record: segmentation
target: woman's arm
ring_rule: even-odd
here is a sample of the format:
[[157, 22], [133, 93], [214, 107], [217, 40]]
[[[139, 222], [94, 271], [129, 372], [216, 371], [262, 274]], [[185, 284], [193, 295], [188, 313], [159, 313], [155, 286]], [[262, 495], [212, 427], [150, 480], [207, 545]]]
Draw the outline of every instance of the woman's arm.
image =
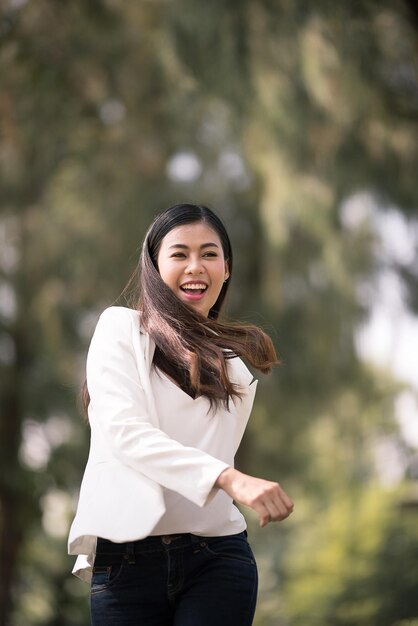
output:
[[219, 475], [214, 485], [222, 489], [235, 500], [239, 503], [249, 506], [258, 514], [260, 522], [260, 526], [263, 527], [272, 521], [280, 521], [285, 519], [292, 513], [294, 506], [292, 501], [278, 483], [273, 482], [247, 475], [229, 466]]

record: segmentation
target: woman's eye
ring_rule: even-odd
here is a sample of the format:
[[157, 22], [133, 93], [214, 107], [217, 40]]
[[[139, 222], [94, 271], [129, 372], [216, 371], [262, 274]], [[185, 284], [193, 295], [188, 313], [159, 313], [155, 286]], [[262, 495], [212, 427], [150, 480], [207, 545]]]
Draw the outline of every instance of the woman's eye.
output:
[[215, 252], [208, 252], [203, 256], [212, 257], [217, 257], [217, 253]]
[[179, 252], [172, 254], [171, 257], [174, 258], [181, 258], [185, 257], [185, 254], [180, 252]]

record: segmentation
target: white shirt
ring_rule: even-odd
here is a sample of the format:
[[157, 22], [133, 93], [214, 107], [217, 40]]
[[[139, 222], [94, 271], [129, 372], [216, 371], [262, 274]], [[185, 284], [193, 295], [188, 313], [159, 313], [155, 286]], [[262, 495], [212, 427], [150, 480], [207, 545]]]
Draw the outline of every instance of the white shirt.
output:
[[[239, 357], [228, 360], [228, 368], [231, 382], [236, 383], [243, 396], [231, 402], [231, 414], [224, 423], [228, 451], [218, 435], [209, 442], [213, 428], [204, 416], [199, 437], [202, 446], [219, 444], [214, 455], [196, 446], [182, 444], [190, 435], [190, 427], [179, 421], [176, 425], [177, 439], [165, 433], [172, 396], [167, 397], [167, 385], [162, 394], [153, 389], [151, 380], [154, 369], [152, 363], [155, 346], [149, 335], [141, 330], [139, 312], [123, 307], [110, 307], [103, 312], [97, 324], [90, 346], [87, 359], [87, 382], [90, 395], [89, 418], [91, 429], [91, 439], [89, 456], [82, 482], [76, 515], [71, 526], [68, 543], [68, 552], [78, 556], [73, 572], [87, 582], [91, 579], [91, 572], [98, 536], [120, 543], [141, 539], [155, 532], [166, 511], [164, 490], [174, 492], [200, 508], [207, 506], [220, 492], [213, 486], [220, 473], [231, 464], [244, 432], [252, 407], [256, 386], [249, 371]], [[196, 406], [206, 403], [203, 398], [197, 400]], [[176, 392], [176, 402], [182, 393], [179, 388]], [[160, 424], [160, 413], [165, 426]], [[205, 434], [203, 424], [209, 427]]]
[[[162, 372], [153, 368], [150, 378], [161, 429], [169, 436], [183, 445], [199, 449], [224, 462], [229, 466], [234, 466], [234, 439], [238, 417], [232, 401], [228, 411], [222, 404], [215, 412], [211, 410], [209, 400], [203, 396], [193, 399], [172, 381]], [[199, 535], [216, 536], [238, 533], [246, 528], [245, 519], [226, 492], [220, 490], [201, 508], [177, 492], [163, 488], [166, 511], [150, 535], [157, 535], [188, 532]]]

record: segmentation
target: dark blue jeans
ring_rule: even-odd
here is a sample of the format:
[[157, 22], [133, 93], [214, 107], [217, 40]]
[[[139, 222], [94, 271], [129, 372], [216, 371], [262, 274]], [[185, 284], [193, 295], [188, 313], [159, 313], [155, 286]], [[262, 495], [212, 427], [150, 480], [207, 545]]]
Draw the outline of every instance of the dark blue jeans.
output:
[[251, 626], [255, 610], [258, 580], [256, 563], [245, 532], [222, 537], [202, 537], [190, 534], [182, 534], [152, 537], [126, 544], [118, 544], [99, 538], [93, 572], [90, 600], [92, 626]]

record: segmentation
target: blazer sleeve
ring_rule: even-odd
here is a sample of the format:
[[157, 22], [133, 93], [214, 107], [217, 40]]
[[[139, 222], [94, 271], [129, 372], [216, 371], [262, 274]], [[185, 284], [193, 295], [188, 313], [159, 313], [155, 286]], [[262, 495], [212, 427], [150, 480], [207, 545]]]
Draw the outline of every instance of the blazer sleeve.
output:
[[146, 396], [141, 385], [137, 361], [132, 342], [132, 312], [116, 307], [111, 307], [102, 313], [95, 330], [87, 356], [87, 383], [90, 397], [89, 414], [92, 429], [97, 428], [102, 432], [111, 448], [113, 456], [121, 463], [129, 466], [164, 487], [177, 492], [199, 506], [205, 505], [218, 491], [212, 487], [218, 476], [229, 465], [198, 449], [185, 446], [171, 438], [151, 423]]

